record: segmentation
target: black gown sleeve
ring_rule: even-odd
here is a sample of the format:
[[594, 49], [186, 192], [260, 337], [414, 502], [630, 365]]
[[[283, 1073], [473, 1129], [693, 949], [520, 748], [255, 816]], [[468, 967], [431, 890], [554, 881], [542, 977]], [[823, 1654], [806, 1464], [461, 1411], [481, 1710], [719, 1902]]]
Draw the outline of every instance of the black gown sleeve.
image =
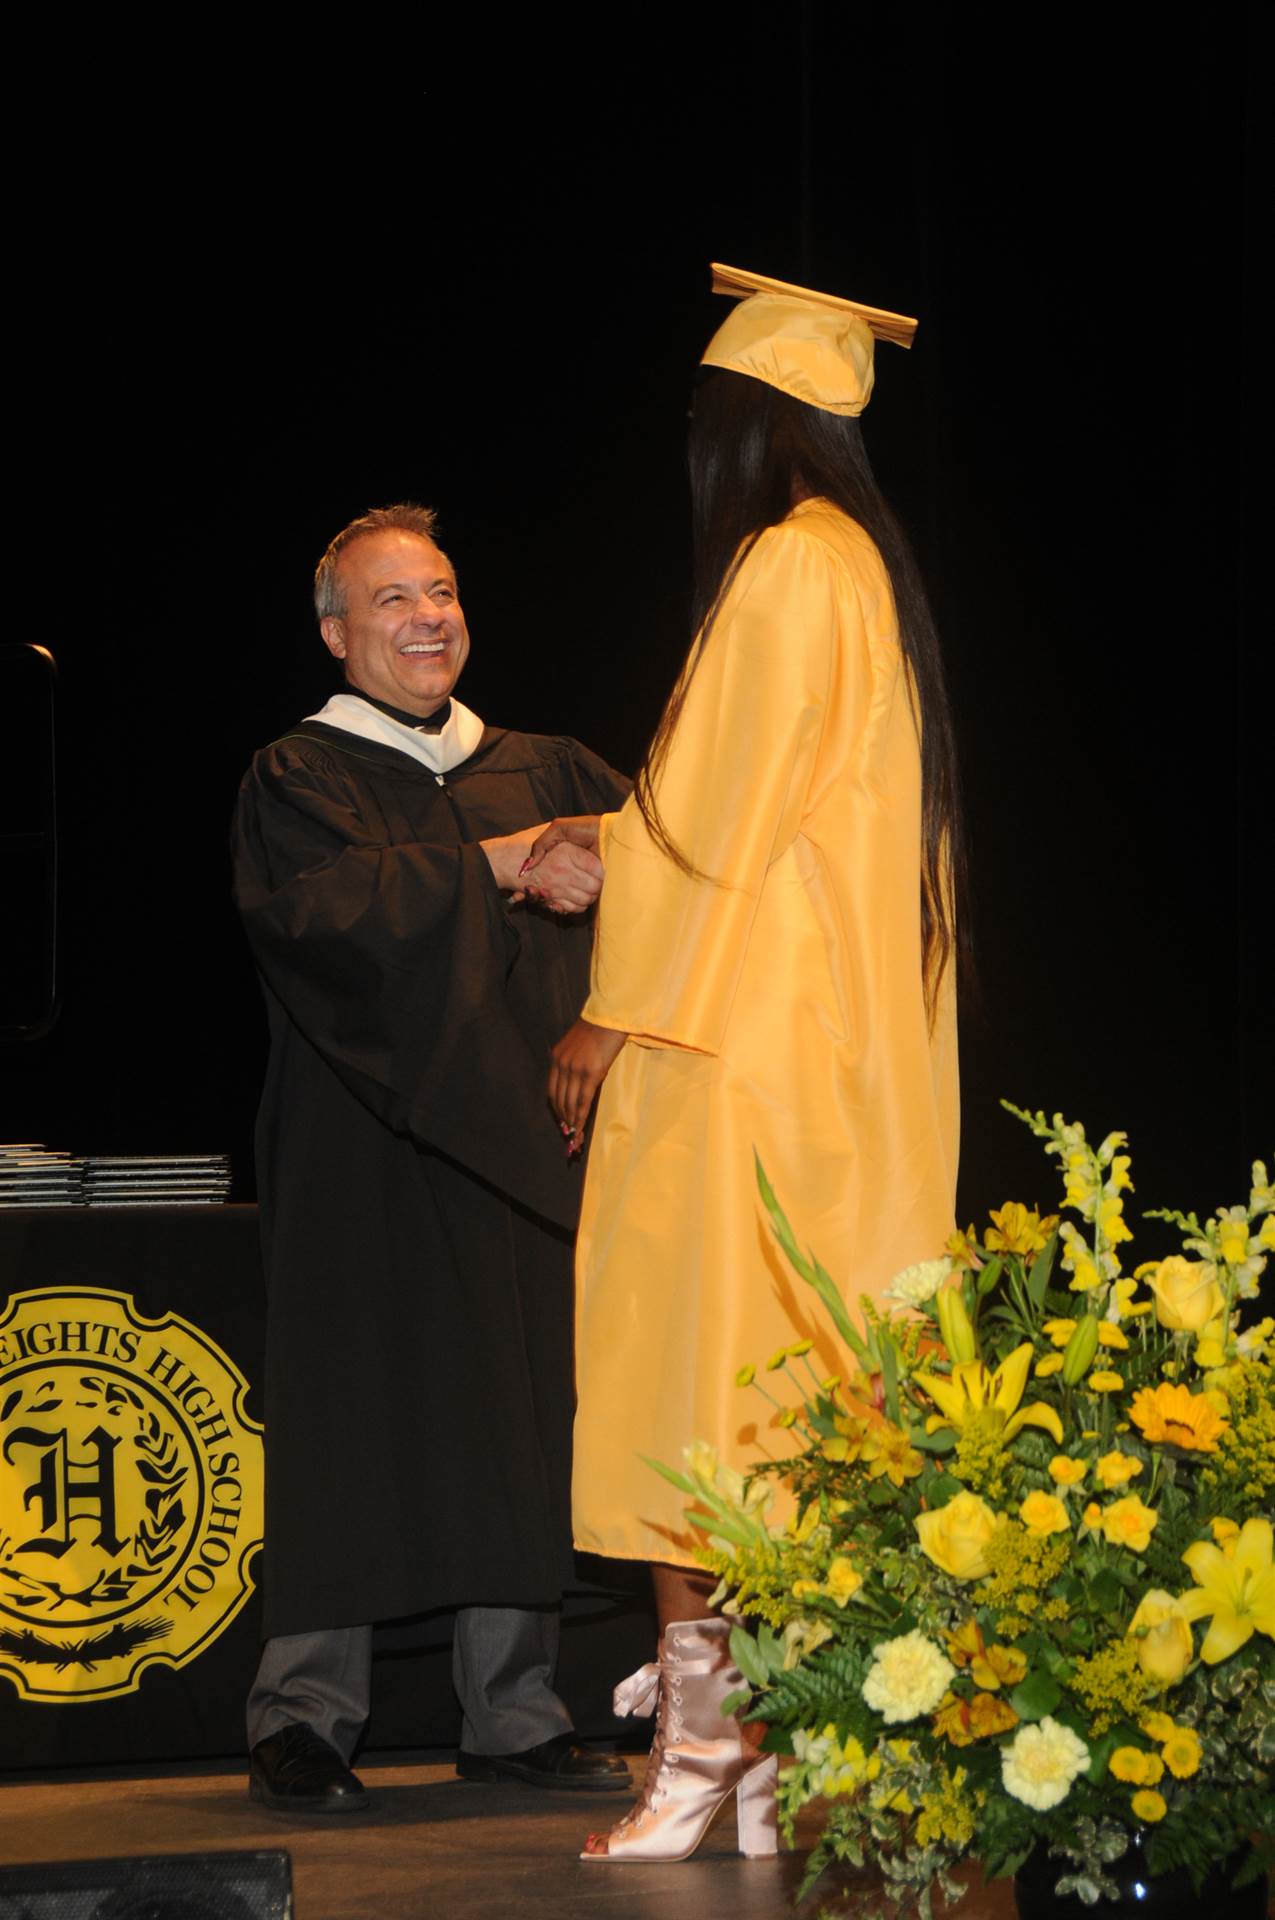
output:
[[388, 1128], [451, 1157], [547, 1218], [571, 1225], [578, 1201], [545, 1109], [541, 1052], [517, 1021], [505, 989], [520, 947], [481, 845], [423, 841], [389, 845], [376, 834], [380, 819], [355, 770], [310, 743], [298, 748], [285, 742], [258, 755], [241, 789], [232, 837], [236, 899], [261, 975], [291, 1023], [355, 1097]]
[[580, 742], [568, 737], [562, 741], [578, 803], [576, 810], [584, 814], [616, 811], [622, 805], [632, 789], [632, 781], [620, 774]]

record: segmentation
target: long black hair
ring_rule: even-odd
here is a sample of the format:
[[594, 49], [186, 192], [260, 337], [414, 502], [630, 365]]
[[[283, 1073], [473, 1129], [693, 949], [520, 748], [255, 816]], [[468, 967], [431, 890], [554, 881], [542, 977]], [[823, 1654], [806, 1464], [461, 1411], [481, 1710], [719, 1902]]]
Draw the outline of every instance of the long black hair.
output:
[[660, 818], [652, 787], [678, 723], [688, 690], [732, 581], [761, 533], [785, 519], [798, 499], [812, 496], [827, 499], [858, 523], [876, 543], [891, 581], [913, 707], [920, 733], [922, 774], [922, 853], [920, 877], [923, 975], [927, 1002], [933, 1012], [939, 980], [949, 961], [969, 959], [964, 915], [956, 911], [964, 892], [966, 866], [955, 742], [939, 642], [917, 565], [902, 526], [880, 492], [867, 457], [858, 421], [807, 405], [752, 377], [723, 369], [705, 369], [696, 389], [689, 442], [693, 526], [692, 643], [687, 665], [671, 696], [637, 777], [635, 798], [654, 841], [685, 873], [696, 873]]

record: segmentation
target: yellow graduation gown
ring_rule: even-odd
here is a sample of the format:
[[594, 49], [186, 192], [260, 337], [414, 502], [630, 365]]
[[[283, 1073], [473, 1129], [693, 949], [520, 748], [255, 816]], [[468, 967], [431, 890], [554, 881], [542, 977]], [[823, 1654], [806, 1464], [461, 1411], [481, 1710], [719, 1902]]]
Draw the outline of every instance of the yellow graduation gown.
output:
[[770, 1236], [754, 1183], [755, 1148], [802, 1243], [814, 1248], [849, 1300], [879, 1295], [902, 1266], [937, 1255], [952, 1227], [959, 1131], [954, 994], [946, 976], [933, 1029], [926, 1014], [921, 971], [921, 788], [919, 744], [887, 571], [869, 535], [827, 501], [811, 499], [759, 538], [735, 579], [693, 680], [656, 789], [661, 816], [703, 880], [686, 877], [653, 843], [632, 800], [604, 822], [605, 884], [597, 922], [587, 1020], [630, 1035], [600, 1094], [579, 1230], [574, 1525], [579, 1547], [610, 1556], [691, 1562], [683, 1498], [641, 1461], [641, 1454], [680, 1466], [685, 1446], [704, 1439], [736, 1467], [792, 1447], [754, 1391], [735, 1387], [736, 1370], [799, 1338], [816, 1339], [814, 1362], [826, 1374], [848, 1364], [816, 1299], [790, 1271]]

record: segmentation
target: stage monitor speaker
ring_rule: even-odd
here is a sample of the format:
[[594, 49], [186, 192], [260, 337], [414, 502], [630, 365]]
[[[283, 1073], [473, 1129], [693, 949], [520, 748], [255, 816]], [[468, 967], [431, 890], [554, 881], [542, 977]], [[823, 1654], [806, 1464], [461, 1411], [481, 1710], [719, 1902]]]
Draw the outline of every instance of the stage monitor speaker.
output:
[[0, 1867], [0, 1920], [292, 1920], [291, 1858], [285, 1851], [226, 1851]]

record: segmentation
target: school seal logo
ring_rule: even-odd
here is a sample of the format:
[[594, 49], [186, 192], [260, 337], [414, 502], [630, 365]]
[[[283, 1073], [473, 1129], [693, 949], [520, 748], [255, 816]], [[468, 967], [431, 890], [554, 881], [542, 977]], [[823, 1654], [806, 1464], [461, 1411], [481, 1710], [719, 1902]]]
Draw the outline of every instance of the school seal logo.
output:
[[226, 1627], [252, 1591], [247, 1565], [263, 1534], [263, 1455], [261, 1428], [242, 1411], [248, 1384], [230, 1359], [199, 1329], [176, 1314], [148, 1321], [123, 1292], [59, 1287], [13, 1296], [0, 1320], [0, 1668], [26, 1700], [66, 1703], [129, 1693], [150, 1664], [186, 1665]]

